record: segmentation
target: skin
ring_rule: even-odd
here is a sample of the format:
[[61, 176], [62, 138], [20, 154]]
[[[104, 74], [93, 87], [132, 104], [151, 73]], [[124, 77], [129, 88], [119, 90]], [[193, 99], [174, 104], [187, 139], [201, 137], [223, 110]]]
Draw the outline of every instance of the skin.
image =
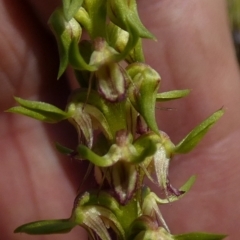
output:
[[[173, 234], [194, 231], [204, 231], [230, 234], [229, 239], [238, 239], [238, 222], [240, 214], [239, 202], [240, 192], [238, 185], [240, 178], [239, 150], [240, 132], [240, 113], [238, 106], [240, 99], [240, 89], [239, 72], [231, 40], [227, 19], [225, 1], [221, 0], [187, 0], [183, 1], [151, 0], [147, 1], [139, 0], [139, 11], [145, 25], [157, 37], [158, 42], [145, 41], [146, 61], [159, 72], [162, 78], [161, 91], [177, 89], [192, 89], [191, 95], [182, 100], [166, 103], [160, 106], [173, 108], [172, 112], [157, 109], [160, 129], [169, 134], [174, 143], [178, 143], [191, 129], [215, 111], [223, 106], [226, 114], [207, 135], [194, 151], [187, 155], [175, 157], [171, 162], [170, 173], [171, 183], [178, 188], [193, 174], [197, 174], [197, 181], [189, 194], [180, 201], [161, 207], [162, 212]], [[77, 138], [75, 131], [66, 123], [47, 125], [25, 117], [2, 112], [15, 104], [12, 96], [49, 102], [63, 108], [69, 92], [67, 82], [62, 79], [57, 82], [58, 55], [55, 42], [47, 27], [46, 22], [54, 8], [59, 5], [59, 1], [38, 1], [0, 0], [0, 77], [1, 81], [0, 96], [0, 150], [1, 154], [0, 181], [1, 196], [0, 201], [1, 222], [0, 227], [1, 239], [18, 240], [45, 240], [86, 239], [84, 231], [80, 228], [76, 228], [70, 233], [66, 235], [40, 236], [28, 236], [24, 234], [13, 234], [13, 230], [23, 223], [43, 219], [65, 218], [69, 217], [78, 186], [86, 169], [82, 163], [72, 161], [59, 155], [53, 147], [56, 141], [73, 148]]]

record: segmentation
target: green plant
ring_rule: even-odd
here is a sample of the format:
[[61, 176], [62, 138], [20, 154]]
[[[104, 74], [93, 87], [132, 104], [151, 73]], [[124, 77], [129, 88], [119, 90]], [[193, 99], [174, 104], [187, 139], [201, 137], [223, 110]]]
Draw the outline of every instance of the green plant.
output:
[[[80, 225], [88, 231], [90, 239], [156, 239], [160, 237], [164, 239], [223, 239], [224, 235], [215, 235], [203, 233], [191, 233], [177, 236], [171, 235], [159, 208], [160, 204], [168, 204], [181, 198], [188, 192], [195, 180], [194, 175], [179, 189], [175, 189], [170, 183], [168, 177], [168, 168], [173, 155], [187, 153], [193, 149], [209, 129], [223, 115], [223, 109], [218, 110], [193, 130], [181, 141], [177, 145], [173, 144], [167, 134], [159, 130], [155, 118], [155, 101], [167, 101], [177, 99], [187, 95], [190, 90], [181, 90], [159, 93], [160, 77], [157, 72], [144, 62], [141, 44], [141, 38], [155, 38], [142, 24], [138, 16], [135, 1], [113, 0], [101, 0], [69, 1], [65, 0], [62, 7], [56, 10], [50, 18], [50, 24], [58, 42], [60, 58], [59, 78], [69, 65], [74, 69], [81, 88], [74, 91], [70, 97], [65, 111], [50, 104], [25, 100], [19, 98], [15, 98], [19, 105], [8, 110], [10, 112], [19, 113], [49, 123], [54, 123], [68, 119], [75, 127], [79, 136], [79, 142], [76, 149], [70, 149], [60, 144], [55, 144], [58, 150], [72, 158], [89, 161], [89, 169], [95, 172], [97, 187], [93, 190], [86, 191], [77, 196], [72, 214], [69, 219], [39, 221], [18, 227], [14, 232], [25, 232], [31, 234], [44, 234], [68, 232], [75, 226]], [[148, 187], [143, 185], [143, 181], [146, 176], [152, 181], [156, 174], [157, 183], [164, 193], [164, 197], [160, 198]], [[90, 40], [81, 40], [82, 27], [87, 31]]]

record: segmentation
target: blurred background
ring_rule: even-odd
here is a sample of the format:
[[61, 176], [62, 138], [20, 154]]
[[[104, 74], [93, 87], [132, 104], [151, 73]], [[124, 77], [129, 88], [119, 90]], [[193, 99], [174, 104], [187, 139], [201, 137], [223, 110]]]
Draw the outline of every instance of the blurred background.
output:
[[238, 57], [238, 61], [240, 64], [240, 0], [226, 0], [228, 1], [228, 5], [229, 15], [231, 27], [233, 39], [236, 51], [237, 59]]

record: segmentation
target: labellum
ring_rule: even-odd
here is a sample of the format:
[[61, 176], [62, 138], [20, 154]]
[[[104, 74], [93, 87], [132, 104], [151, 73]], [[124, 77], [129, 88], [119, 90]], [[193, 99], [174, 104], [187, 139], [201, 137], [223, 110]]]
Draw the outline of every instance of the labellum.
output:
[[103, 98], [111, 102], [118, 102], [124, 100], [126, 96], [127, 80], [127, 75], [117, 62], [115, 62], [114, 57], [116, 56], [117, 52], [107, 44], [105, 40], [101, 38], [97, 38], [94, 42], [94, 46], [95, 50], [92, 54], [90, 61], [90, 64], [98, 67], [98, 69], [95, 73], [97, 80], [97, 87], [100, 94]]

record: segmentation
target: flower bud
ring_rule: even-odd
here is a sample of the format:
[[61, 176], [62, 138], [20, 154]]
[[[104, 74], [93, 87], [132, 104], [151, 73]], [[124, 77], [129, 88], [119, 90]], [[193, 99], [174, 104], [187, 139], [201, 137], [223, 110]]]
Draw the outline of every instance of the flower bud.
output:
[[129, 88], [129, 92], [128, 96], [132, 104], [138, 113], [139, 112], [147, 124], [149, 128], [157, 134], [159, 134], [158, 127], [155, 118], [155, 105], [157, 92], [160, 85], [160, 77], [158, 73], [149, 66], [145, 64], [141, 63], [135, 63], [128, 66], [126, 70], [128, 74], [131, 78], [131, 84]]
[[61, 76], [66, 69], [68, 64], [69, 58], [69, 53], [70, 45], [73, 39], [74, 39], [78, 42], [81, 36], [82, 32], [82, 30], [80, 24], [73, 18], [67, 21], [62, 10], [63, 9], [58, 9], [53, 12], [53, 13], [50, 18], [49, 21], [50, 26], [56, 38], [58, 44], [58, 48], [60, 57], [60, 64], [58, 74], [58, 78]]
[[128, 1], [130, 0], [108, 0], [107, 3], [107, 12], [109, 17], [112, 22], [124, 30], [129, 32], [129, 30], [131, 35], [133, 33], [140, 37], [144, 38], [148, 38], [155, 39], [155, 38], [143, 25], [138, 15], [136, 1], [134, 0]]

